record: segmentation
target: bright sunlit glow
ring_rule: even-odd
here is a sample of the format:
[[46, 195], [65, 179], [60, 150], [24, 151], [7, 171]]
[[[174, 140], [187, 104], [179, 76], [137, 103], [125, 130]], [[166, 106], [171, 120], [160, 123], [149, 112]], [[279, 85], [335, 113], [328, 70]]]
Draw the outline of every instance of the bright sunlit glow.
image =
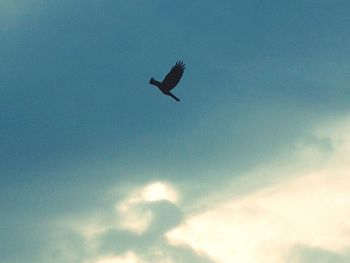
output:
[[162, 200], [167, 200], [171, 202], [176, 203], [178, 200], [177, 194], [173, 188], [166, 184], [160, 182], [156, 182], [148, 185], [144, 188], [142, 193], [144, 201], [148, 201], [150, 202]]
[[152, 211], [148, 208], [147, 203], [154, 202], [164, 200], [175, 203], [178, 201], [178, 195], [174, 188], [167, 184], [160, 182], [155, 182], [140, 188], [138, 188], [131, 192], [131, 194], [120, 202], [116, 204], [115, 208], [117, 213], [119, 217], [118, 224], [119, 228], [125, 229], [133, 232], [138, 234], [142, 234], [149, 226], [153, 219], [153, 215]]

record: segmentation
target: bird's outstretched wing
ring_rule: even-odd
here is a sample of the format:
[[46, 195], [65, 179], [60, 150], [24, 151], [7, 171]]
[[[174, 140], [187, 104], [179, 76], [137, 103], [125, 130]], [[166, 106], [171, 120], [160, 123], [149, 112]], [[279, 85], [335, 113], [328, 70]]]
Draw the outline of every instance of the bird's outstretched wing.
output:
[[178, 83], [180, 80], [183, 74], [185, 69], [185, 64], [182, 62], [184, 61], [178, 61], [172, 68], [168, 74], [167, 74], [162, 82], [164, 89], [168, 91], [172, 90]]

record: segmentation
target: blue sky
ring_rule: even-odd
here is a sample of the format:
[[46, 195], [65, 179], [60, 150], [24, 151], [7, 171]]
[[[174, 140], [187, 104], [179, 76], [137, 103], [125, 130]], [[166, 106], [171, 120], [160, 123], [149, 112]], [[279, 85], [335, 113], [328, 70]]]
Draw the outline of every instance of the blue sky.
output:
[[[0, 4], [0, 70], [1, 74], [0, 111], [0, 204], [2, 209], [0, 235], [0, 262], [80, 262], [84, 263], [145, 262], [225, 262], [258, 262], [255, 255], [263, 262], [271, 262], [270, 256], [260, 251], [262, 244], [260, 232], [244, 232], [257, 242], [239, 255], [230, 253], [240, 241], [239, 237], [226, 236], [210, 223], [220, 219], [227, 233], [235, 233], [238, 224], [234, 215], [241, 214], [249, 230], [260, 224], [240, 209], [259, 206], [265, 214], [251, 214], [272, 223], [276, 214], [283, 214], [286, 223], [265, 226], [271, 232], [278, 232], [287, 237], [272, 236], [266, 247], [276, 255], [275, 262], [313, 262], [324, 255], [331, 262], [349, 261], [349, 246], [338, 241], [350, 238], [347, 211], [350, 192], [340, 187], [350, 183], [345, 177], [349, 138], [346, 134], [349, 121], [349, 15], [350, 4], [346, 1], [263, 1], [133, 1], [92, 0], [86, 1], [3, 0]], [[150, 76], [160, 80], [180, 58], [186, 63], [186, 71], [179, 85], [173, 92], [182, 100], [176, 103], [148, 84]], [[332, 211], [340, 217], [337, 223], [320, 225], [328, 231], [322, 236], [335, 236], [328, 240], [319, 237], [317, 229], [309, 235], [314, 237], [312, 241], [301, 234], [292, 237], [284, 234], [289, 228], [302, 229], [299, 220], [307, 222]], [[301, 178], [314, 183], [315, 194], [324, 191], [330, 199], [324, 201], [343, 205], [320, 208], [313, 214], [301, 213], [309, 209], [282, 193], [302, 196], [313, 189], [304, 189]], [[217, 241], [233, 244], [220, 250], [204, 238], [195, 239], [203, 235], [218, 237]], [[275, 202], [282, 196], [286, 206], [295, 207], [285, 214]], [[326, 190], [321, 187], [334, 175], [334, 184]], [[317, 208], [318, 201], [312, 199], [304, 204]], [[253, 201], [256, 196], [269, 203]], [[227, 207], [228, 213], [221, 213], [220, 207]], [[203, 228], [188, 227], [192, 223]]]

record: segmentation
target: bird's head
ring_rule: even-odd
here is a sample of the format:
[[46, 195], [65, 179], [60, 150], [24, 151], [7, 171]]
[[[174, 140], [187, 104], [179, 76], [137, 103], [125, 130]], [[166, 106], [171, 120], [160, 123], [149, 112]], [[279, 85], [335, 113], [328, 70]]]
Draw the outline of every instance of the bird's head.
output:
[[149, 82], [150, 84], [154, 85], [159, 88], [160, 87], [160, 83], [153, 78], [151, 78]]

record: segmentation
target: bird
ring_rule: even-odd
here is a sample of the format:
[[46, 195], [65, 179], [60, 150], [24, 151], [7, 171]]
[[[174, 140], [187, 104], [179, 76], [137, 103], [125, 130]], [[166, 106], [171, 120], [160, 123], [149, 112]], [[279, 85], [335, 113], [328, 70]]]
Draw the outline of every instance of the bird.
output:
[[152, 77], [149, 82], [151, 84], [159, 88], [159, 89], [162, 93], [171, 97], [178, 102], [181, 100], [169, 91], [173, 89], [174, 89], [179, 82], [184, 72], [185, 68], [185, 64], [181, 61], [177, 61], [176, 63], [165, 77], [162, 82], [160, 82], [156, 80]]

